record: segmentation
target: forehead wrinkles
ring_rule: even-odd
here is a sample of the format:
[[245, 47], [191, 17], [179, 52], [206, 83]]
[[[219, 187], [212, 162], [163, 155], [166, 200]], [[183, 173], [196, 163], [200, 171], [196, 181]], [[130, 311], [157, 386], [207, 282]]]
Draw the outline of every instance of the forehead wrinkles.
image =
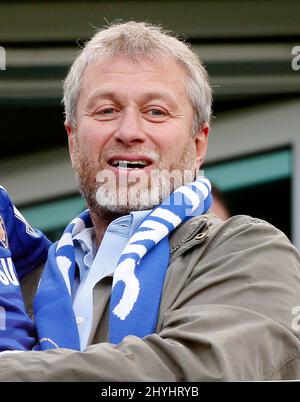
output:
[[86, 69], [83, 75], [79, 93], [79, 97], [84, 91], [88, 95], [97, 84], [100, 87], [111, 84], [112, 86], [115, 85], [114, 81], [120, 81], [121, 86], [123, 81], [126, 85], [126, 78], [130, 77], [133, 85], [137, 81], [145, 82], [145, 87], [148, 82], [155, 82], [163, 88], [169, 87], [185, 93], [187, 96], [186, 86], [188, 75], [184, 68], [174, 60], [169, 58], [166, 58], [155, 63], [151, 60], [142, 60], [138, 62], [132, 62], [123, 57], [119, 56], [112, 59], [96, 61], [89, 65]]

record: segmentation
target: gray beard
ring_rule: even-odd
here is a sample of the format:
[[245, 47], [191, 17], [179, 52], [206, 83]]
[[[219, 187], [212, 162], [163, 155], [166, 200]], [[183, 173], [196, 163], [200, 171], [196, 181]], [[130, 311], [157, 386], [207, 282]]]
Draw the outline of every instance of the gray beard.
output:
[[166, 168], [159, 162], [160, 158], [159, 154], [144, 150], [143, 154], [148, 155], [157, 161], [149, 176], [142, 171], [138, 174], [139, 182], [134, 181], [130, 182], [130, 172], [125, 183], [120, 183], [118, 179], [110, 180], [113, 171], [101, 169], [102, 162], [100, 161], [97, 170], [90, 162], [88, 156], [83, 155], [80, 150], [79, 143], [75, 148], [74, 169], [80, 192], [85, 199], [91, 212], [98, 216], [110, 215], [115, 216], [128, 214], [132, 211], [145, 210], [151, 209], [160, 204], [175, 190], [182, 185], [192, 182], [196, 176], [193, 154], [196, 156], [194, 143], [191, 139], [186, 145], [182, 153]]

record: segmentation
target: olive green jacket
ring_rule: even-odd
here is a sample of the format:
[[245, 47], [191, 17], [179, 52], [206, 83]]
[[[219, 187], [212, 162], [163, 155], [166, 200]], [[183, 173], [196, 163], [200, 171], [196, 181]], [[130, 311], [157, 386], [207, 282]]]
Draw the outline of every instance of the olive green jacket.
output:
[[[107, 343], [108, 325], [108, 309], [112, 280], [111, 276], [103, 278], [94, 288], [94, 313], [92, 331], [87, 349], [83, 352], [61, 349], [44, 352], [29, 352], [0, 356], [0, 381], [210, 381], [300, 379], [300, 318], [297, 307], [300, 303], [300, 259], [296, 250], [281, 232], [266, 222], [244, 216], [236, 216], [223, 223], [210, 213], [193, 219], [179, 227], [170, 238], [171, 258], [164, 284], [156, 332], [142, 339], [129, 335], [118, 345]], [[41, 270], [29, 275], [21, 285], [28, 311], [32, 315], [32, 302]]]

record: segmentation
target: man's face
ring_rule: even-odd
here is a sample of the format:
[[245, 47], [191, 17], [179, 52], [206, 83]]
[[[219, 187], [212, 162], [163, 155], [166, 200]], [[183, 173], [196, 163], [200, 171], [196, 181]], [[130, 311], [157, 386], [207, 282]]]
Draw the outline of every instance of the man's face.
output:
[[145, 60], [133, 63], [123, 56], [119, 56], [112, 59], [96, 62], [87, 67], [83, 77], [77, 108], [77, 123], [76, 130], [66, 126], [69, 136], [70, 153], [81, 191], [87, 200], [89, 206], [95, 213], [98, 209], [119, 213], [152, 208], [168, 196], [170, 192], [182, 184], [183, 172], [189, 177], [189, 181], [194, 179], [196, 170], [200, 167], [206, 153], [208, 132], [208, 126], [204, 125], [198, 133], [192, 135], [194, 112], [186, 90], [186, 73], [176, 62], [168, 58], [163, 58], [157, 63]]

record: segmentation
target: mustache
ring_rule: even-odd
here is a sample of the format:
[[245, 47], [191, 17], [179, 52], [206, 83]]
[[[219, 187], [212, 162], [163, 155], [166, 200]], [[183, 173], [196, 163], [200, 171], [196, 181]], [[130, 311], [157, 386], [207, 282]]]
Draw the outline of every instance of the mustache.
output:
[[111, 147], [106, 151], [105, 151], [100, 155], [99, 159], [99, 163], [105, 162], [107, 160], [117, 154], [125, 154], [129, 156], [132, 155], [141, 154], [146, 157], [150, 159], [154, 162], [156, 162], [160, 161], [161, 157], [159, 152], [154, 150], [147, 149], [146, 147], [142, 146], [126, 148], [122, 147]]

